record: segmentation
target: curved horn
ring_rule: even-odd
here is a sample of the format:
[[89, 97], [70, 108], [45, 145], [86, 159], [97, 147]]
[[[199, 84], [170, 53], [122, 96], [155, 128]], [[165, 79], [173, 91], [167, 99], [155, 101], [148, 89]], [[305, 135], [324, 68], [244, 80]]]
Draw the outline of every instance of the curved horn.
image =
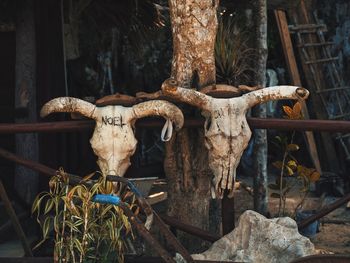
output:
[[40, 117], [44, 117], [54, 112], [77, 112], [89, 118], [95, 119], [96, 118], [95, 113], [96, 106], [95, 105], [83, 100], [77, 98], [69, 97], [60, 97], [51, 100], [45, 104], [42, 108], [40, 112]]
[[253, 91], [242, 96], [241, 97], [246, 103], [247, 108], [253, 107], [254, 105], [272, 100], [289, 99], [294, 99], [305, 100], [309, 96], [309, 92], [307, 89], [295, 86], [287, 86], [281, 85], [283, 86], [274, 86], [254, 91]]
[[195, 90], [183, 88], [179, 87], [177, 81], [173, 79], [166, 79], [168, 80], [164, 81], [161, 88], [164, 94], [165, 95], [170, 97], [197, 107], [204, 110], [209, 110], [210, 108], [211, 103], [212, 99], [211, 97], [204, 94]]
[[180, 109], [173, 104], [169, 102], [161, 100], [152, 100], [154, 101], [149, 101], [141, 103], [135, 105], [131, 108], [133, 112], [133, 119], [144, 118], [142, 117], [153, 116], [161, 116], [175, 123], [175, 129], [178, 130], [182, 128], [184, 121], [184, 117]]

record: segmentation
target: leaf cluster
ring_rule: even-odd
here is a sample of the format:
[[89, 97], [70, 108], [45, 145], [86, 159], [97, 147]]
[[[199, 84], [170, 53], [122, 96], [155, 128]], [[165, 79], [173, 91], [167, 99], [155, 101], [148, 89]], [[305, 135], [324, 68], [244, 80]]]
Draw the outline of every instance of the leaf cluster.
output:
[[[276, 136], [276, 145], [282, 149], [283, 155], [281, 160], [273, 162], [273, 166], [277, 168], [280, 172], [280, 176], [277, 177], [275, 183], [267, 185], [271, 192], [271, 197], [280, 198], [279, 213], [284, 214], [286, 200], [287, 196], [294, 187], [298, 185], [300, 193], [304, 194], [303, 202], [310, 188], [310, 183], [318, 181], [320, 177], [320, 173], [314, 168], [308, 168], [301, 164], [293, 154], [300, 149], [299, 145], [293, 143], [295, 132], [293, 132], [291, 139], [285, 136]], [[293, 107], [283, 106], [283, 110], [285, 113], [285, 118], [295, 120], [302, 119], [302, 106], [298, 101]]]
[[[32, 207], [32, 213], [37, 214], [37, 220], [42, 229], [42, 240], [35, 246], [37, 247], [44, 243], [48, 238], [54, 238], [55, 242], [54, 253], [55, 262], [123, 262], [123, 256], [125, 248], [124, 240], [128, 235], [132, 235], [132, 231], [130, 223], [127, 217], [119, 207], [108, 204], [103, 204], [92, 202], [93, 196], [97, 194], [115, 194], [115, 187], [102, 176], [91, 186], [85, 183], [94, 175], [92, 174], [84, 177], [80, 183], [74, 186], [70, 186], [68, 175], [60, 168], [56, 176], [52, 177], [49, 183], [49, 191], [41, 193], [36, 197]], [[122, 200], [130, 200], [129, 208], [139, 211], [135, 204], [135, 200], [129, 192], [125, 192], [122, 197]], [[54, 236], [51, 236], [52, 231]]]

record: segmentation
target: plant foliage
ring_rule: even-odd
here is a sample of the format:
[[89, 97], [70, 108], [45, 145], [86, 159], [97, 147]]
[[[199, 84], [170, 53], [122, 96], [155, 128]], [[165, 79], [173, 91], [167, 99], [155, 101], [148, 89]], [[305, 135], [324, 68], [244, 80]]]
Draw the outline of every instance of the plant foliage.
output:
[[[279, 136], [276, 136], [277, 144], [283, 151], [283, 156], [281, 161], [275, 161], [273, 164], [276, 168], [280, 170], [280, 176], [276, 178], [275, 184], [269, 184], [268, 186], [272, 193], [270, 197], [280, 198], [279, 209], [279, 217], [285, 214], [286, 197], [296, 185], [300, 185], [299, 191], [303, 196], [302, 200], [296, 209], [301, 206], [307, 195], [310, 187], [310, 183], [315, 182], [320, 178], [319, 172], [314, 168], [308, 168], [299, 163], [299, 162], [292, 154], [300, 149], [299, 145], [292, 143], [296, 132], [293, 132], [291, 138]], [[283, 106], [283, 110], [286, 114], [285, 118], [295, 120], [302, 119], [301, 103], [297, 102], [292, 108], [288, 106]], [[289, 179], [297, 179], [295, 180], [286, 180]]]
[[[117, 262], [115, 261], [123, 262], [124, 245], [124, 241], [128, 234], [132, 234], [131, 226], [126, 216], [120, 208], [116, 206], [108, 204], [103, 204], [92, 202], [93, 196], [97, 194], [115, 194], [113, 183], [109, 182], [102, 176], [91, 187], [86, 183], [94, 174], [84, 177], [79, 185], [71, 186], [69, 183], [69, 177], [61, 168], [57, 173], [49, 182], [49, 192], [43, 192], [38, 195], [35, 200], [32, 207], [32, 213], [37, 213], [37, 221], [41, 225], [43, 238], [36, 246], [37, 248], [48, 239], [52, 238], [51, 233], [53, 229], [55, 242], [54, 251], [54, 262]], [[132, 197], [130, 208], [138, 210]], [[128, 191], [123, 197], [124, 200], [130, 197], [130, 193]]]
[[230, 85], [236, 85], [239, 83], [248, 83], [251, 75], [255, 72], [253, 65], [257, 55], [255, 49], [249, 47], [249, 43], [251, 36], [248, 29], [239, 25], [240, 16], [233, 16], [233, 14], [226, 14], [225, 10], [219, 15], [219, 20], [217, 33], [215, 47], [216, 73], [217, 81], [219, 83], [224, 83]]

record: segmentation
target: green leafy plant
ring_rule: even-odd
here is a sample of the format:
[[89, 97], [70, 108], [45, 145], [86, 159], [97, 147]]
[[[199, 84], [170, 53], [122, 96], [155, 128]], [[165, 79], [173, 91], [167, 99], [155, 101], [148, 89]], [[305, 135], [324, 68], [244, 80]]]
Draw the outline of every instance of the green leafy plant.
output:
[[218, 83], [223, 83], [231, 85], [235, 85], [239, 83], [248, 83], [252, 74], [254, 74], [254, 62], [257, 56], [255, 49], [249, 47], [249, 44], [251, 37], [249, 30], [237, 25], [241, 17], [228, 16], [223, 13], [219, 17], [219, 21], [216, 39], [215, 48], [216, 74]]
[[[113, 262], [118, 261], [123, 263], [125, 246], [124, 241], [128, 234], [132, 236], [131, 226], [126, 216], [120, 208], [116, 206], [108, 204], [103, 204], [92, 202], [93, 196], [97, 194], [115, 194], [114, 186], [102, 176], [95, 182], [91, 184], [91, 178], [94, 174], [84, 177], [80, 183], [74, 186], [69, 185], [69, 177], [61, 168], [57, 173], [49, 182], [49, 192], [40, 193], [36, 198], [32, 207], [32, 213], [37, 213], [37, 221], [41, 225], [43, 237], [36, 247], [48, 240], [53, 228], [55, 242], [54, 249], [54, 262]], [[136, 215], [138, 213], [138, 209], [134, 203], [135, 200], [130, 192], [125, 192], [122, 197], [122, 200], [130, 200], [130, 208], [135, 210]]]
[[[274, 162], [273, 165], [281, 171], [274, 184], [269, 184], [268, 187], [272, 192], [271, 197], [279, 198], [279, 205], [278, 216], [282, 216], [285, 215], [286, 200], [289, 193], [295, 186], [299, 186], [299, 191], [302, 195], [301, 202], [297, 206], [295, 210], [301, 207], [309, 192], [310, 187], [310, 183], [315, 182], [320, 179], [320, 174], [313, 168], [308, 168], [299, 163], [293, 154], [300, 149], [299, 145], [293, 143], [295, 134], [293, 130], [290, 140], [287, 136], [276, 136], [277, 144], [282, 150], [283, 154], [282, 160]], [[292, 108], [288, 106], [283, 106], [283, 109], [286, 114], [285, 118], [290, 119], [302, 119], [301, 105], [298, 101]], [[286, 180], [289, 179], [296, 179], [294, 180]]]

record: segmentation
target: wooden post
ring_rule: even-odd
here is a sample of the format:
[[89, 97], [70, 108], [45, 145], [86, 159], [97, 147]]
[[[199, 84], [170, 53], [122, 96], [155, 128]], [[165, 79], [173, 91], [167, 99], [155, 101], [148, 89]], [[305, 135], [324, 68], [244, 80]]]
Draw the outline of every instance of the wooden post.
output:
[[[37, 118], [36, 95], [36, 50], [34, 12], [34, 0], [18, 1], [16, 24], [16, 76], [15, 99], [15, 115], [17, 123], [23, 123], [34, 122]], [[28, 204], [32, 203], [37, 193], [38, 183], [38, 175], [32, 171], [20, 166], [15, 166], [15, 188], [21, 198]], [[37, 134], [16, 134], [16, 152], [20, 155], [33, 160], [38, 160], [38, 145]]]
[[[276, 19], [278, 27], [283, 49], [284, 54], [290, 77], [293, 85], [298, 86], [302, 86], [302, 85], [297, 65], [294, 54], [294, 52], [289, 30], [285, 11], [281, 10], [275, 10], [274, 12]], [[305, 133], [308, 145], [308, 147], [312, 160], [317, 171], [320, 173], [322, 172], [316, 145], [314, 136], [312, 132], [307, 131]], [[302, 105], [302, 112], [305, 118], [309, 120], [309, 115], [307, 107], [305, 102], [303, 100]]]
[[0, 179], [0, 196], [3, 202], [5, 208], [10, 218], [16, 232], [21, 242], [26, 256], [28, 256], [32, 257], [33, 255], [28, 242], [26, 238], [25, 234], [21, 226], [14, 210], [8, 197], [2, 181]]
[[[253, 152], [254, 172], [254, 210], [266, 216], [268, 212], [267, 178], [267, 131], [260, 129], [254, 131], [254, 147]], [[266, 67], [268, 51], [267, 44], [267, 0], [256, 0], [255, 3], [257, 11], [255, 15], [256, 19], [255, 21], [256, 31], [256, 48], [258, 56], [256, 63], [256, 68], [255, 85], [266, 86]], [[252, 110], [252, 115], [255, 117], [266, 118], [266, 104], [261, 104], [256, 106]]]
[[234, 197], [232, 198], [228, 198], [227, 194], [227, 190], [226, 189], [222, 203], [222, 234], [225, 235], [231, 232], [235, 227], [235, 208]]

